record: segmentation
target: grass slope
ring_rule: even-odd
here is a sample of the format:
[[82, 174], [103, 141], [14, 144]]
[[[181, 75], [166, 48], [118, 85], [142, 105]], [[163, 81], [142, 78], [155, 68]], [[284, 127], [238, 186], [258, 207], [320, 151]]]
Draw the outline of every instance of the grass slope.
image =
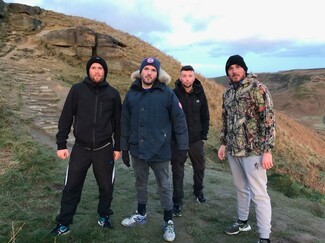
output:
[[[1, 137], [0, 149], [1, 155], [14, 165], [6, 168], [0, 177], [0, 203], [1, 207], [0, 216], [0, 242], [162, 242], [162, 212], [153, 173], [150, 174], [148, 212], [148, 224], [137, 227], [127, 228], [120, 225], [121, 220], [133, 213], [136, 207], [133, 172], [132, 168], [128, 168], [120, 161], [116, 161], [116, 181], [112, 208], [114, 212], [113, 219], [115, 229], [103, 229], [97, 225], [97, 216], [98, 190], [91, 168], [89, 171], [80, 203], [71, 228], [71, 233], [65, 236], [54, 238], [48, 234], [55, 223], [55, 217], [59, 208], [65, 170], [68, 161], [59, 160], [54, 156], [55, 152], [52, 148], [35, 143], [29, 136], [27, 127], [21, 125], [18, 129], [14, 129], [20, 122], [14, 114], [2, 108], [0, 133]], [[234, 236], [229, 236], [223, 233], [224, 228], [235, 220], [236, 210], [236, 199], [231, 176], [226, 163], [217, 164], [215, 169], [207, 169], [205, 179], [205, 192], [208, 203], [202, 204], [197, 203], [192, 193], [192, 170], [189, 162], [186, 166], [184, 212], [182, 217], [174, 219], [176, 230], [176, 242], [254, 242], [258, 238], [253, 204], [251, 208], [250, 223], [254, 230]], [[270, 188], [273, 208], [273, 242], [322, 242], [322, 238], [324, 226], [324, 198], [312, 201], [308, 198], [301, 196], [289, 198]]]

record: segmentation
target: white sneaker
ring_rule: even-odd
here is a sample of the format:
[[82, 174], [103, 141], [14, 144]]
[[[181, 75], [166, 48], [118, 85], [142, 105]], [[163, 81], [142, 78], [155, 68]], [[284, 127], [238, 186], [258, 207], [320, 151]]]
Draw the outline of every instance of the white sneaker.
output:
[[122, 220], [121, 224], [124, 226], [129, 227], [133, 226], [137, 224], [143, 224], [147, 223], [147, 214], [143, 215], [145, 216], [139, 214], [136, 212], [135, 214], [128, 218], [126, 218], [123, 220]]
[[164, 231], [163, 238], [164, 240], [170, 242], [174, 241], [176, 236], [175, 233], [174, 228], [174, 224], [172, 220], [170, 220], [166, 223], [165, 223], [164, 227]]

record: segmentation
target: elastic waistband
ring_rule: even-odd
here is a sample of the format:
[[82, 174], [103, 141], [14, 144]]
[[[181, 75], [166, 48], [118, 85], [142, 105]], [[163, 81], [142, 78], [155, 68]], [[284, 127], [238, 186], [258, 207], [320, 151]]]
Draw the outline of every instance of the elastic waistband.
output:
[[86, 149], [86, 150], [93, 151], [97, 151], [102, 149], [110, 145], [112, 143], [110, 142], [109, 142], [104, 145], [100, 147], [96, 148], [90, 148], [80, 145], [82, 144], [76, 143], [77, 145], [82, 147]]

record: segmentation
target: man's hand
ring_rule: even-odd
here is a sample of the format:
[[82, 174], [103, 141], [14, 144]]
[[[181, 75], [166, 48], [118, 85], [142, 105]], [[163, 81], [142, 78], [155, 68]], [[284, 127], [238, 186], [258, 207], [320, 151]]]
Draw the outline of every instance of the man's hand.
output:
[[124, 164], [128, 167], [130, 167], [130, 160], [129, 151], [122, 151], [122, 159]]
[[218, 156], [220, 160], [224, 160], [226, 157], [226, 146], [225, 145], [221, 145], [218, 151]]
[[262, 167], [267, 170], [268, 169], [272, 168], [273, 166], [272, 154], [269, 152], [267, 153], [263, 153], [262, 158]]
[[57, 157], [61, 159], [65, 159], [69, 157], [70, 153], [69, 153], [68, 149], [63, 149], [61, 150], [57, 150]]
[[113, 152], [114, 160], [114, 161], [118, 160], [121, 156], [121, 152], [119, 151], [115, 151]]

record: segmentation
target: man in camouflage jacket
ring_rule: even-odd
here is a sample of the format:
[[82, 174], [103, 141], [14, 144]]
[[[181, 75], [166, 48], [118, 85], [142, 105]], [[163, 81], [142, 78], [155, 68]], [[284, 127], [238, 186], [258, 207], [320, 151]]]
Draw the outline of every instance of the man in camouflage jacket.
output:
[[266, 170], [273, 167], [272, 153], [271, 152], [275, 144], [275, 119], [272, 99], [268, 89], [265, 85], [256, 79], [256, 76], [251, 74], [247, 75], [247, 67], [242, 57], [238, 55], [234, 55], [229, 58], [226, 64], [226, 73], [230, 81], [230, 87], [223, 93], [222, 116], [221, 146], [218, 151], [218, 157], [222, 160], [227, 157], [233, 176], [237, 194], [237, 208], [238, 218], [236, 222], [225, 229], [225, 232], [230, 235], [236, 234], [242, 231], [249, 231], [251, 228], [248, 222], [250, 200], [254, 201], [256, 214], [258, 230], [260, 237], [259, 242], [270, 242], [269, 238], [271, 231], [271, 207], [270, 198], [267, 192], [267, 177]]

